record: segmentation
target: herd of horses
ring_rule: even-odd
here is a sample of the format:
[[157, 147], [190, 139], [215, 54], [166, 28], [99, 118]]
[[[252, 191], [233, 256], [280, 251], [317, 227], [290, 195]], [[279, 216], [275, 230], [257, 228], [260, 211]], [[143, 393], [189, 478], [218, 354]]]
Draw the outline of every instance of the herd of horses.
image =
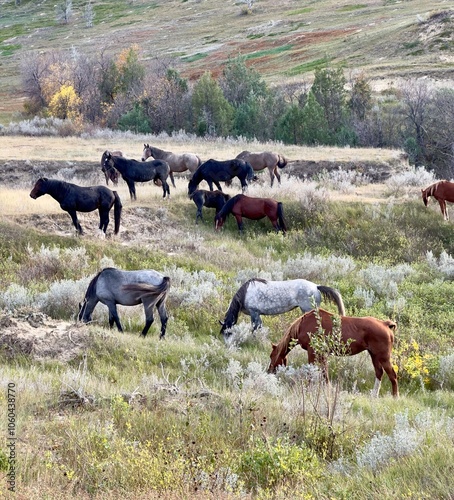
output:
[[[385, 371], [390, 381], [393, 396], [398, 396], [397, 376], [391, 362], [396, 323], [390, 320], [382, 320], [372, 317], [354, 317], [346, 316], [343, 300], [338, 290], [302, 279], [275, 281], [254, 278], [243, 283], [233, 297], [221, 325], [220, 334], [228, 338], [241, 312], [250, 316], [253, 332], [262, 326], [261, 315], [275, 315], [299, 308], [303, 315], [292, 323], [277, 345], [273, 343], [268, 373], [276, 373], [279, 367], [287, 365], [287, 357], [294, 346], [299, 345], [307, 351], [309, 363], [321, 364], [323, 376], [328, 380], [326, 357], [330, 352], [319, 353], [312, 342], [314, 335], [332, 336], [336, 325], [335, 316], [320, 307], [322, 298], [335, 302], [339, 316], [340, 342], [344, 349], [342, 355], [355, 355], [366, 350], [369, 354], [375, 371], [374, 395], [378, 396], [382, 377]], [[175, 154], [145, 144], [141, 161], [125, 158], [121, 151], [105, 151], [102, 156], [101, 167], [108, 185], [110, 180], [116, 186], [120, 175], [128, 186], [131, 200], [136, 200], [135, 183], [151, 181], [162, 187], [164, 198], [170, 196], [168, 177], [175, 188], [173, 173], [189, 171], [191, 175], [188, 185], [188, 196], [197, 206], [196, 223], [202, 219], [202, 206], [215, 209], [215, 229], [221, 228], [230, 213], [235, 217], [239, 231], [243, 230], [243, 217], [255, 220], [268, 217], [276, 231], [287, 232], [282, 203], [270, 198], [255, 198], [244, 195], [249, 183], [257, 178], [255, 172], [268, 168], [272, 187], [275, 178], [280, 182], [279, 168], [284, 168], [288, 162], [283, 156], [273, 152], [253, 153], [244, 151], [232, 160], [220, 161], [210, 159], [203, 163], [197, 155], [191, 153]], [[168, 319], [166, 302], [170, 288], [170, 278], [154, 270], [123, 271], [106, 267], [91, 280], [83, 301], [79, 306], [78, 320], [90, 323], [94, 309], [99, 301], [107, 306], [109, 313], [109, 325], [123, 331], [117, 310], [117, 304], [129, 306], [143, 304], [146, 320], [141, 335], [146, 336], [154, 320], [154, 308], [158, 311], [161, 324], [160, 338], [164, 338]], [[105, 186], [82, 187], [66, 182], [42, 177], [37, 180], [29, 195], [34, 199], [47, 194], [54, 198], [70, 216], [78, 234], [84, 234], [76, 213], [98, 210], [100, 221], [99, 228], [105, 235], [109, 222], [109, 212], [114, 206], [115, 234], [119, 233], [122, 208], [122, 204], [117, 192]], [[449, 220], [446, 202], [454, 202], [454, 183], [442, 179], [422, 190], [422, 200], [427, 207], [430, 195], [438, 201], [444, 219]], [[232, 197], [222, 191], [221, 182], [230, 182], [235, 176], [239, 179], [243, 192]], [[207, 181], [210, 190], [198, 189], [201, 181]]]

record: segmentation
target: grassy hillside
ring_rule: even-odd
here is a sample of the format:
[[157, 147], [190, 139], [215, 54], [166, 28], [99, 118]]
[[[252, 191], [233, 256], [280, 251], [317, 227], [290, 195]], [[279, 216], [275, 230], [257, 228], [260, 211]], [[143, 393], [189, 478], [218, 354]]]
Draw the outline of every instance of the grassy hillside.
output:
[[438, 80], [451, 80], [453, 76], [453, 61], [450, 55], [453, 47], [454, 19], [448, 3], [442, 0], [427, 2], [423, 0], [402, 1], [374, 0], [356, 4], [348, 1], [321, 0], [304, 2], [293, 0], [278, 2], [271, 0], [256, 0], [252, 12], [245, 14], [245, 4], [237, 2], [187, 0], [169, 1], [165, 0], [101, 1], [93, 3], [93, 26], [88, 29], [86, 19], [86, 1], [72, 1], [72, 14], [67, 25], [57, 20], [57, 11], [64, 2], [22, 0], [18, 5], [12, 0], [1, 0], [0, 5], [0, 120], [6, 120], [15, 111], [21, 109], [19, 70], [21, 54], [31, 51], [43, 51], [74, 47], [87, 52], [103, 48], [116, 53], [134, 43], [140, 47], [143, 59], [163, 57], [173, 58], [185, 76], [196, 78], [208, 69], [217, 75], [226, 59], [241, 53], [272, 84], [309, 79], [314, 68], [327, 64], [342, 65], [348, 70], [362, 70], [375, 81], [378, 90], [401, 76], [429, 76]]
[[[60, 498], [226, 499], [255, 498], [379, 499], [453, 497], [450, 470], [454, 467], [453, 400], [453, 310], [454, 240], [451, 222], [444, 221], [435, 202], [425, 208], [419, 190], [432, 180], [429, 174], [407, 169], [380, 186], [357, 175], [326, 174], [311, 182], [292, 177], [283, 169], [282, 186], [270, 188], [266, 175], [249, 188], [248, 195], [282, 200], [289, 229], [286, 236], [272, 232], [269, 220], [245, 221], [245, 234], [240, 236], [232, 216], [222, 231], [214, 232], [212, 210], [204, 209], [205, 221], [195, 226], [195, 206], [187, 197], [187, 177], [178, 175], [170, 200], [163, 200], [161, 190], [148, 182], [137, 186], [138, 201], [131, 202], [124, 181], [117, 188], [124, 204], [121, 233], [101, 240], [97, 235], [98, 214], [80, 214], [85, 236], [76, 238], [69, 217], [49, 195], [35, 200], [29, 198], [30, 179], [39, 175], [35, 158], [47, 158], [52, 176], [83, 184], [104, 182], [96, 157], [111, 141], [48, 138], [37, 153], [26, 143], [1, 143], [7, 153], [1, 189], [0, 250], [2, 269], [0, 276], [0, 420], [7, 422], [8, 410], [14, 415], [17, 459], [16, 488], [18, 496], [31, 499]], [[375, 374], [368, 354], [328, 360], [332, 385], [326, 386], [299, 347], [288, 355], [288, 366], [276, 375], [266, 374], [272, 342], [277, 342], [300, 311], [264, 317], [264, 329], [252, 335], [249, 317], [241, 314], [227, 341], [220, 334], [220, 324], [235, 291], [246, 279], [257, 276], [268, 279], [304, 278], [339, 289], [349, 315], [394, 319], [398, 325], [392, 360], [398, 375], [401, 398], [391, 399], [389, 381], [385, 374], [379, 399], [371, 398]], [[91, 276], [107, 265], [125, 269], [154, 268], [171, 277], [167, 339], [158, 342], [159, 319], [144, 340], [138, 337], [144, 323], [142, 307], [119, 307], [125, 334], [109, 329], [106, 308], [99, 304], [89, 326], [74, 320]], [[217, 158], [231, 153], [234, 142], [205, 143], [179, 144], [178, 148], [209, 151]], [[0, 492], [7, 492], [10, 453], [6, 433], [0, 437]], [[115, 143], [128, 151], [140, 151], [140, 139], [117, 137]], [[317, 154], [317, 149], [297, 149], [294, 154]], [[17, 157], [23, 158], [20, 169], [10, 169]], [[226, 192], [236, 194], [240, 188], [235, 182]], [[323, 301], [323, 307], [335, 312], [333, 304]], [[14, 400], [6, 389], [16, 390]], [[328, 154], [341, 155], [335, 148]]]

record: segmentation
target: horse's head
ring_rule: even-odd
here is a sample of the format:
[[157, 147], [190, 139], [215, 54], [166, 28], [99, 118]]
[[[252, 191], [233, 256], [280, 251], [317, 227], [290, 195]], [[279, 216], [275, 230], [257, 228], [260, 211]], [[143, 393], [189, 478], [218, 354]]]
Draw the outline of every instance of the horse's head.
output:
[[270, 355], [270, 364], [267, 371], [269, 373], [276, 373], [278, 367], [281, 366], [287, 366], [287, 356], [282, 356], [282, 351], [277, 344], [272, 344], [272, 351]]
[[142, 161], [146, 161], [148, 158], [152, 156], [152, 152], [150, 147], [149, 144], [144, 144], [144, 147], [142, 155]]
[[92, 321], [92, 319], [91, 314], [87, 314], [87, 301], [86, 299], [81, 303], [79, 303], [78, 317], [78, 321], [82, 321], [85, 323]]
[[425, 207], [426, 206], [428, 205], [428, 200], [427, 189], [421, 189], [422, 197]]
[[197, 186], [196, 182], [192, 179], [191, 178], [188, 184], [188, 196], [191, 197], [197, 189], [198, 185]]
[[222, 321], [218, 320], [221, 325], [221, 327], [220, 334], [226, 337], [230, 336], [231, 332], [228, 331], [234, 326], [236, 322], [227, 314], [227, 315], [224, 321]]
[[219, 212], [215, 217], [215, 229], [218, 230], [224, 225], [225, 219], [225, 218], [219, 215]]
[[39, 179], [38, 179], [30, 193], [30, 197], [34, 199], [36, 199], [41, 196], [47, 193], [46, 192], [45, 186], [48, 179], [44, 177], [43, 177]]

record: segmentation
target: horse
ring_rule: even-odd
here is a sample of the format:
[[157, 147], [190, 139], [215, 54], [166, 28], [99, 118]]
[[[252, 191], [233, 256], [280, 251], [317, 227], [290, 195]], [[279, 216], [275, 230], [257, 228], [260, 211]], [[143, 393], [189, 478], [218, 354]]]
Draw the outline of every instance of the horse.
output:
[[196, 218], [196, 224], [198, 224], [198, 218], [203, 221], [202, 210], [203, 205], [208, 208], [215, 208], [217, 214], [228, 200], [231, 198], [230, 195], [224, 193], [218, 190], [214, 191], [202, 190], [198, 189], [191, 194], [190, 197], [197, 207]]
[[237, 155], [236, 158], [242, 159], [250, 163], [254, 171], [260, 171], [267, 168], [269, 172], [271, 183], [271, 187], [273, 187], [275, 177], [280, 185], [281, 181], [281, 178], [277, 168], [284, 168], [288, 162], [284, 156], [277, 153], [269, 151], [261, 152], [255, 152], [243, 151]]
[[135, 182], [146, 182], [152, 180], [156, 183], [158, 180], [161, 181], [163, 190], [163, 197], [170, 196], [170, 191], [167, 179], [169, 175], [170, 169], [169, 165], [164, 160], [156, 160], [145, 162], [140, 162], [135, 160], [113, 155], [107, 151], [104, 163], [104, 167], [108, 174], [110, 170], [115, 169], [119, 171], [128, 186], [131, 200], [136, 200]]
[[176, 188], [173, 175], [174, 172], [184, 172], [188, 169], [193, 174], [202, 162], [198, 156], [192, 153], [186, 153], [178, 154], [167, 151], [151, 146], [145, 143], [142, 155], [142, 161], [146, 161], [150, 157], [163, 160], [169, 164], [170, 170], [169, 174], [173, 187]]
[[[106, 171], [104, 164], [106, 156], [109, 151], [106, 150], [103, 154], [101, 160], [101, 169], [105, 176], [106, 181], [106, 185], [109, 185], [109, 178], [115, 186], [118, 184], [118, 171], [115, 169], [110, 169]], [[110, 151], [111, 155], [115, 156], [119, 156], [123, 157], [123, 153], [121, 151], [117, 150], [118, 151]]]
[[449, 219], [446, 202], [454, 202], [454, 183], [446, 180], [441, 180], [429, 186], [425, 189], [421, 189], [422, 194], [422, 198], [425, 206], [428, 206], [428, 199], [431, 195], [438, 201], [444, 220], [448, 221]]
[[[380, 388], [383, 373], [385, 370], [392, 385], [392, 393], [394, 397], [398, 397], [399, 393], [396, 373], [391, 362], [391, 356], [394, 340], [394, 334], [397, 327], [396, 323], [390, 320], [382, 320], [372, 317], [358, 317], [340, 316], [341, 335], [340, 340], [345, 349], [340, 355], [355, 355], [367, 350], [371, 358], [376, 378], [373, 393], [377, 398]], [[325, 335], [330, 336], [333, 331], [333, 314], [321, 309], [307, 312], [292, 323], [277, 345], [272, 343], [268, 373], [275, 373], [278, 366], [286, 366], [288, 353], [297, 342], [308, 354], [308, 363], [321, 362], [324, 379], [328, 381], [328, 375], [326, 361], [326, 355], [317, 354], [311, 343], [311, 337], [319, 332], [321, 327]]]
[[224, 182], [232, 180], [236, 176], [240, 181], [243, 193], [247, 189], [248, 181], [257, 180], [257, 176], [255, 175], [251, 165], [243, 160], [236, 159], [221, 161], [210, 159], [200, 165], [194, 173], [188, 185], [188, 193], [189, 195], [196, 190], [199, 184], [204, 180], [208, 183], [210, 191], [213, 191], [213, 182], [219, 191], [223, 190], [219, 184], [220, 180]]
[[146, 322], [141, 334], [144, 338], [154, 320], [153, 308], [156, 307], [160, 316], [161, 326], [160, 339], [165, 336], [168, 317], [165, 304], [170, 287], [170, 278], [154, 270], [145, 270], [125, 271], [112, 268], [106, 268], [96, 274], [89, 284], [83, 302], [79, 304], [78, 320], [87, 323], [92, 321], [92, 314], [98, 302], [105, 304], [109, 311], [109, 324], [111, 328], [115, 322], [118, 331], [123, 332], [117, 310], [117, 304], [128, 306], [143, 304], [146, 318]]
[[31, 198], [36, 199], [41, 196], [48, 194], [59, 202], [60, 206], [63, 210], [68, 212], [79, 235], [83, 235], [83, 230], [78, 220], [77, 211], [84, 212], [90, 212], [98, 209], [100, 220], [99, 228], [105, 235], [109, 221], [109, 213], [113, 205], [114, 207], [115, 234], [119, 233], [122, 208], [122, 204], [118, 193], [104, 186], [83, 187], [70, 183], [58, 180], [47, 179], [43, 177], [38, 179], [30, 193]]
[[225, 316], [224, 321], [220, 321], [221, 325], [221, 335], [228, 336], [228, 332], [237, 322], [240, 311], [250, 316], [253, 330], [254, 331], [262, 327], [262, 321], [260, 315], [275, 315], [284, 313], [299, 307], [302, 313], [308, 312], [315, 306], [319, 307], [322, 297], [335, 303], [340, 315], [345, 315], [345, 307], [340, 293], [333, 288], [313, 283], [304, 279], [298, 279], [279, 281], [274, 281], [257, 278], [253, 278], [243, 283], [233, 297]]
[[215, 215], [215, 228], [220, 229], [223, 225], [228, 215], [231, 213], [235, 216], [240, 234], [243, 230], [243, 217], [254, 220], [258, 220], [264, 218], [265, 216], [269, 218], [276, 232], [282, 231], [285, 236], [287, 226], [284, 217], [282, 202], [278, 202], [273, 199], [267, 198], [259, 198], [249, 197], [242, 194], [238, 194], [226, 202], [222, 209]]

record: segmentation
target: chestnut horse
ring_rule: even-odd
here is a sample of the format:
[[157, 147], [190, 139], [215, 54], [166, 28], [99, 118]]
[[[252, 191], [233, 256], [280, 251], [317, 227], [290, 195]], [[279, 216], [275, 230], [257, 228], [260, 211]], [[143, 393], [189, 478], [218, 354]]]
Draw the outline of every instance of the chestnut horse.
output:
[[254, 171], [260, 171], [266, 168], [268, 169], [271, 181], [271, 188], [273, 185], [275, 176], [279, 184], [281, 183], [281, 178], [277, 168], [284, 168], [288, 163], [286, 158], [278, 153], [269, 151], [261, 152], [256, 152], [242, 151], [236, 158], [242, 159], [250, 163]]
[[450, 202], [454, 202], [454, 183], [446, 180], [441, 180], [421, 190], [422, 194], [422, 198], [425, 206], [428, 206], [428, 199], [431, 195], [438, 201], [444, 220], [449, 220], [449, 217], [447, 209], [446, 201]]
[[169, 176], [171, 180], [173, 187], [176, 187], [174, 180], [173, 173], [185, 172], [187, 169], [193, 174], [202, 163], [200, 158], [196, 155], [192, 153], [186, 153], [178, 154], [167, 151], [151, 146], [145, 143], [142, 155], [142, 161], [146, 161], [149, 157], [166, 161], [169, 164], [170, 170]]
[[[394, 333], [397, 327], [396, 323], [390, 320], [382, 320], [372, 317], [358, 317], [340, 316], [341, 332], [341, 340], [345, 347], [345, 354], [354, 355], [367, 350], [371, 358], [375, 371], [376, 378], [373, 393], [377, 397], [379, 392], [383, 373], [385, 370], [391, 382], [393, 396], [398, 397], [398, 389], [397, 376], [391, 362], [391, 356], [394, 339]], [[331, 335], [333, 331], [333, 314], [320, 308], [308, 312], [293, 322], [278, 344], [273, 343], [268, 373], [275, 373], [278, 366], [286, 366], [287, 356], [294, 344], [294, 339], [308, 354], [308, 363], [321, 362], [325, 378], [327, 381], [327, 372], [326, 359], [316, 353], [311, 344], [311, 336], [318, 333], [321, 325], [325, 335]]]
[[283, 206], [282, 202], [278, 202], [273, 199], [267, 198], [259, 198], [249, 197], [242, 194], [238, 194], [225, 203], [223, 207], [215, 217], [215, 226], [217, 230], [222, 227], [228, 215], [231, 213], [235, 216], [240, 234], [243, 229], [243, 217], [254, 220], [258, 220], [263, 218], [268, 217], [276, 231], [277, 232], [282, 231], [285, 235], [287, 228], [283, 211]]

